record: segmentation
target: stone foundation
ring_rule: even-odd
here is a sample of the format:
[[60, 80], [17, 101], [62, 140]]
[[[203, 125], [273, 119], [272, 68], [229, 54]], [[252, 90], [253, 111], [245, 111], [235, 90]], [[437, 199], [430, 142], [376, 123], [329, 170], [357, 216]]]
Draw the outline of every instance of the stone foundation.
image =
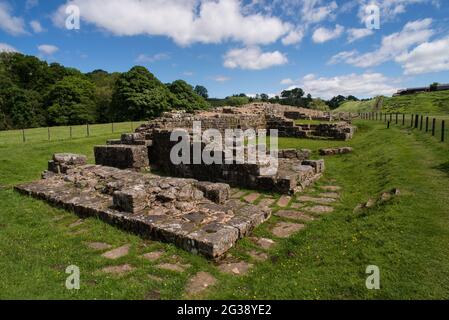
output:
[[230, 200], [230, 185], [199, 182], [192, 179], [167, 178], [109, 167], [89, 165], [77, 166], [68, 165], [66, 174], [46, 175], [47, 179], [29, 184], [17, 186], [16, 190], [34, 197], [45, 200], [56, 206], [71, 210], [81, 216], [95, 216], [121, 228], [151, 239], [172, 243], [185, 250], [211, 258], [216, 258], [222, 255], [234, 245], [237, 240], [247, 235], [257, 226], [269, 218], [271, 214], [270, 209], [258, 207], [235, 200]]

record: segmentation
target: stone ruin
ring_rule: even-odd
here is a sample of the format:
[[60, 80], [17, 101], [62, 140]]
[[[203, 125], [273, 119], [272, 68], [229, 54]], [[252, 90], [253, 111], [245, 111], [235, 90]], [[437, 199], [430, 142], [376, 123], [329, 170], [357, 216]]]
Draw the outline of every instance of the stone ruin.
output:
[[[170, 141], [170, 133], [176, 129], [190, 129], [194, 121], [201, 121], [203, 130], [213, 128], [222, 131], [229, 129], [278, 129], [281, 136], [346, 140], [352, 138], [355, 129], [346, 122], [333, 123], [306, 130], [284, 115], [292, 110], [283, 106], [264, 104], [259, 104], [238, 108], [224, 108], [193, 114], [178, 112], [168, 113], [138, 128], [135, 133], [122, 135], [121, 139], [108, 141], [106, 146], [96, 146], [94, 151], [96, 165], [88, 165], [86, 156], [69, 154], [56, 154], [49, 163], [42, 180], [15, 187], [20, 192], [45, 200], [54, 205], [73, 211], [81, 216], [96, 216], [112, 224], [151, 239], [172, 243], [188, 251], [214, 259], [220, 257], [238, 241], [271, 216], [271, 210], [267, 207], [252, 205], [231, 197], [231, 187], [253, 189], [286, 194], [294, 194], [300, 192], [320, 178], [325, 169], [324, 160], [309, 160], [311, 150], [279, 150], [278, 171], [268, 174], [261, 174], [267, 163], [259, 162], [252, 164], [241, 163], [217, 164], [174, 165], [170, 160], [170, 151], [175, 142]], [[312, 116], [319, 117], [323, 114], [314, 111]], [[155, 171], [165, 176], [155, 175]], [[243, 147], [245, 153], [248, 147]]]

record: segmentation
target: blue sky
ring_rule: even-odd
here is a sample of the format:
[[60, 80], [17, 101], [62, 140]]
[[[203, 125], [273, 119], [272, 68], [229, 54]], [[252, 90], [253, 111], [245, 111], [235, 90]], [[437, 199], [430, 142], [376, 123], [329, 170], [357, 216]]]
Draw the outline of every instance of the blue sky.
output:
[[[284, 89], [298, 86], [315, 96], [326, 98], [339, 94], [367, 97], [379, 94], [391, 94], [399, 88], [449, 82], [449, 2], [441, 0], [350, 0], [346, 1], [304, 0], [123, 0], [24, 0], [20, 1], [0, 0], [0, 51], [16, 51], [37, 56], [50, 62], [55, 61], [87, 72], [96, 69], [111, 71], [125, 71], [136, 65], [144, 65], [165, 83], [182, 78], [193, 85], [200, 84], [206, 86], [213, 97], [223, 97], [236, 93], [259, 93], [278, 94]], [[380, 11], [380, 29], [367, 29], [365, 7], [374, 3]], [[80, 30], [66, 29], [67, 5], [75, 5], [80, 11]]]

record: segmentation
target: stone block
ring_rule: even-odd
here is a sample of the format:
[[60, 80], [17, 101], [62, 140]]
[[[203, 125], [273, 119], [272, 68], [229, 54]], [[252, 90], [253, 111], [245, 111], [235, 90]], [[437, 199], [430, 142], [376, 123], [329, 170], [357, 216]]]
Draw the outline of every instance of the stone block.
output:
[[144, 146], [126, 145], [109, 145], [105, 146], [96, 146], [94, 149], [95, 156], [95, 160], [97, 165], [101, 165], [113, 167], [121, 169], [139, 169], [144, 168], [149, 166], [148, 152], [148, 148]]

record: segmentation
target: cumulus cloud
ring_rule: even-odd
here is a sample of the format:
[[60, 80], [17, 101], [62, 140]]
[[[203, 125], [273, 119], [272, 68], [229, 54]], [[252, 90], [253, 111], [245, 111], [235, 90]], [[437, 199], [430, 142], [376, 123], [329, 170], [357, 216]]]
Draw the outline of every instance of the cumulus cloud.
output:
[[422, 43], [411, 51], [401, 55], [396, 58], [396, 62], [400, 63], [404, 69], [404, 73], [407, 75], [413, 75], [427, 73], [446, 71], [449, 70], [449, 37], [431, 42]]
[[353, 28], [347, 30], [348, 36], [348, 42], [350, 43], [354, 42], [358, 40], [374, 34], [373, 30], [365, 28]]
[[260, 70], [268, 68], [273, 66], [282, 65], [288, 63], [288, 58], [282, 53], [278, 51], [270, 52], [264, 52], [258, 47], [249, 47], [245, 48], [239, 49], [234, 49], [227, 52], [224, 58], [224, 66], [232, 69], [239, 68], [247, 70]]
[[374, 51], [362, 54], [356, 51], [347, 52], [341, 52], [331, 58], [329, 63], [335, 63], [342, 62], [359, 67], [366, 68], [376, 66], [388, 61], [393, 60], [398, 56], [406, 53], [408, 49], [416, 45], [418, 45], [429, 40], [434, 33], [434, 31], [430, 28], [432, 23], [432, 19], [424, 19], [407, 23], [402, 30], [402, 31], [383, 37], [380, 47]]
[[294, 82], [295, 81], [290, 78], [286, 78], [286, 79], [281, 80], [280, 84], [285, 85], [292, 85]]
[[312, 39], [315, 43], [323, 43], [337, 38], [340, 37], [344, 30], [343, 26], [337, 24], [334, 29], [329, 29], [322, 27], [316, 29], [313, 34]]
[[302, 14], [303, 22], [308, 23], [317, 23], [322, 21], [329, 17], [338, 7], [337, 2], [333, 1], [325, 5], [321, 5], [323, 1], [317, 0], [304, 0], [303, 3]]
[[17, 35], [26, 34], [25, 25], [23, 18], [12, 16], [12, 11], [10, 7], [7, 3], [0, 1], [0, 29], [12, 35]]
[[30, 22], [30, 25], [34, 33], [40, 33], [45, 31], [45, 30], [42, 26], [40, 22], [36, 20], [34, 20]]
[[290, 45], [297, 44], [301, 42], [304, 36], [304, 31], [300, 29], [296, 29], [298, 30], [292, 30], [287, 36], [282, 39], [282, 43], [285, 45]]
[[51, 56], [58, 51], [59, 51], [59, 48], [56, 46], [47, 44], [43, 44], [38, 46], [38, 49], [41, 55], [47, 56]]
[[170, 59], [170, 55], [166, 53], [156, 53], [158, 54], [151, 55], [141, 54], [137, 57], [136, 62], [143, 63], [152, 63], [163, 60], [167, 60]]
[[337, 95], [354, 95], [360, 97], [372, 97], [378, 95], [390, 95], [396, 92], [398, 89], [387, 84], [395, 81], [392, 80], [380, 73], [372, 73], [356, 74], [352, 74], [330, 77], [318, 77], [313, 74], [306, 75], [295, 84], [289, 87], [289, 89], [300, 87], [306, 92], [310, 93], [314, 96], [325, 99], [329, 99]]
[[3, 52], [18, 52], [15, 48], [8, 44], [4, 43], [0, 43], [0, 53]]
[[[264, 44], [270, 44], [287, 35], [292, 29], [292, 25], [276, 17], [256, 13], [244, 15], [239, 0], [219, 0], [215, 1], [201, 0], [130, 0], [126, 1], [118, 0], [73, 0], [66, 3], [78, 5], [82, 13], [81, 18], [87, 23], [94, 25], [115, 35], [122, 36], [148, 35], [159, 36], [166, 36], [174, 40], [177, 44], [185, 46], [195, 43], [220, 43], [226, 41], [232, 41], [241, 42], [247, 45]], [[62, 5], [56, 12], [53, 19], [56, 24], [64, 27], [66, 5]]]

